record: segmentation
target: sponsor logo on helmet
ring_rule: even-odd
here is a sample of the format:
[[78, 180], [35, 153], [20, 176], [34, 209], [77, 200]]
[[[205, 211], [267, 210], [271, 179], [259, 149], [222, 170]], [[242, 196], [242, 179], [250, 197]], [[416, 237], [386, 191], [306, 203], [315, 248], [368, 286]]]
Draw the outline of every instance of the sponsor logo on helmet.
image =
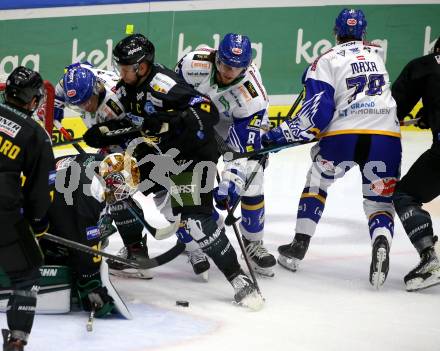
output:
[[67, 91], [66, 95], [71, 98], [72, 97], [76, 96], [76, 94], [77, 94], [75, 89], [71, 89]]
[[357, 20], [353, 18], [348, 18], [346, 22], [348, 26], [356, 26], [357, 24]]
[[241, 55], [243, 51], [242, 50], [241, 48], [237, 48], [235, 47], [231, 49], [232, 53], [235, 55]]
[[137, 52], [142, 50], [142, 47], [139, 47], [132, 49], [128, 51], [128, 55], [132, 55]]

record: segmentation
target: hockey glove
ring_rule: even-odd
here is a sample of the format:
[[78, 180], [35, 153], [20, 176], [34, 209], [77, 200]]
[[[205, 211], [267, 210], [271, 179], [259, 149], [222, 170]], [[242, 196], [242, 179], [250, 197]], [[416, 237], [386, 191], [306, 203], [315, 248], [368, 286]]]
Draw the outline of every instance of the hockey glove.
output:
[[61, 98], [57, 96], [55, 96], [54, 105], [54, 119], [60, 122], [63, 120], [64, 116], [64, 103], [63, 98]]
[[112, 120], [97, 124], [88, 129], [83, 136], [84, 140], [88, 146], [96, 148], [103, 148], [107, 146], [114, 145], [118, 145], [124, 143], [126, 140], [142, 136], [138, 127], [132, 125], [128, 119], [122, 119], [120, 120]]
[[416, 118], [420, 118], [415, 125], [417, 127], [421, 129], [429, 129], [430, 127], [427, 117], [425, 115], [424, 111], [424, 107], [422, 107], [417, 113], [415, 117]]
[[221, 210], [226, 210], [228, 205], [232, 208], [237, 201], [245, 185], [245, 177], [236, 169], [232, 168], [227, 170], [223, 172], [223, 178], [218, 187], [213, 190], [213, 196], [216, 203], [216, 207]]
[[111, 313], [115, 307], [113, 298], [108, 295], [107, 287], [103, 287], [101, 281], [98, 279], [94, 279], [82, 283], [78, 281], [77, 284], [78, 292], [81, 302], [83, 309], [87, 311], [91, 311], [95, 307], [95, 317], [100, 318], [105, 316]]
[[[262, 145], [263, 147], [274, 146], [279, 146], [283, 145], [288, 144], [288, 142], [285, 136], [285, 128], [282, 128], [282, 126], [278, 126], [270, 130], [266, 133], [262, 135], [261, 140]], [[286, 125], [287, 129], [289, 128]], [[290, 130], [289, 133], [290, 135]]]

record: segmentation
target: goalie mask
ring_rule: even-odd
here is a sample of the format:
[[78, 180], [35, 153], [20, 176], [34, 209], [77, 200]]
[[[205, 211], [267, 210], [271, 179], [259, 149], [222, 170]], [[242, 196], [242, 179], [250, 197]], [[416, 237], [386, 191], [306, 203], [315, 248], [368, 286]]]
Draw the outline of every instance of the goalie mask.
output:
[[114, 153], [106, 156], [101, 162], [99, 168], [99, 174], [104, 179], [106, 188], [105, 189], [105, 198], [108, 203], [114, 203], [126, 199], [135, 192], [140, 181], [140, 174], [136, 159], [129, 156], [125, 156], [121, 153]]

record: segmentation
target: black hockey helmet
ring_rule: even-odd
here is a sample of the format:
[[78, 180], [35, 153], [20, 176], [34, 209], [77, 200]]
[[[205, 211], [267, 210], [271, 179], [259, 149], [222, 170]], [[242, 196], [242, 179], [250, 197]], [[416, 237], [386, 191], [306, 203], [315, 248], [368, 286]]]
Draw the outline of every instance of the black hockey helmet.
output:
[[151, 64], [154, 62], [155, 49], [153, 44], [143, 35], [138, 33], [127, 36], [120, 41], [116, 45], [113, 50], [113, 57], [116, 63], [122, 65], [129, 65], [138, 64], [145, 61]]
[[20, 67], [15, 68], [12, 73], [8, 77], [6, 83], [5, 93], [7, 98], [12, 98], [24, 104], [31, 102], [33, 97], [36, 97], [38, 101], [36, 102], [38, 103], [43, 95], [43, 81], [39, 73], [23, 66], [18, 66]]

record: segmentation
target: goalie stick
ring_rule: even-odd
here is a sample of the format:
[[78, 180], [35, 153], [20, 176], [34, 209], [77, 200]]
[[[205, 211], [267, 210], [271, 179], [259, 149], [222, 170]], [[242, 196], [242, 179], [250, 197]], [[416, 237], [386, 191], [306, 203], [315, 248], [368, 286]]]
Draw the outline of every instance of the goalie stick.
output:
[[140, 269], [151, 269], [167, 263], [175, 258], [183, 252], [185, 248], [185, 245], [179, 242], [167, 251], [153, 258], [149, 258], [143, 263], [111, 254], [101, 250], [95, 249], [77, 242], [53, 235], [49, 233], [45, 233], [41, 238], [57, 243], [62, 245], [88, 254], [94, 256], [101, 256], [113, 261], [123, 263], [133, 268]]

